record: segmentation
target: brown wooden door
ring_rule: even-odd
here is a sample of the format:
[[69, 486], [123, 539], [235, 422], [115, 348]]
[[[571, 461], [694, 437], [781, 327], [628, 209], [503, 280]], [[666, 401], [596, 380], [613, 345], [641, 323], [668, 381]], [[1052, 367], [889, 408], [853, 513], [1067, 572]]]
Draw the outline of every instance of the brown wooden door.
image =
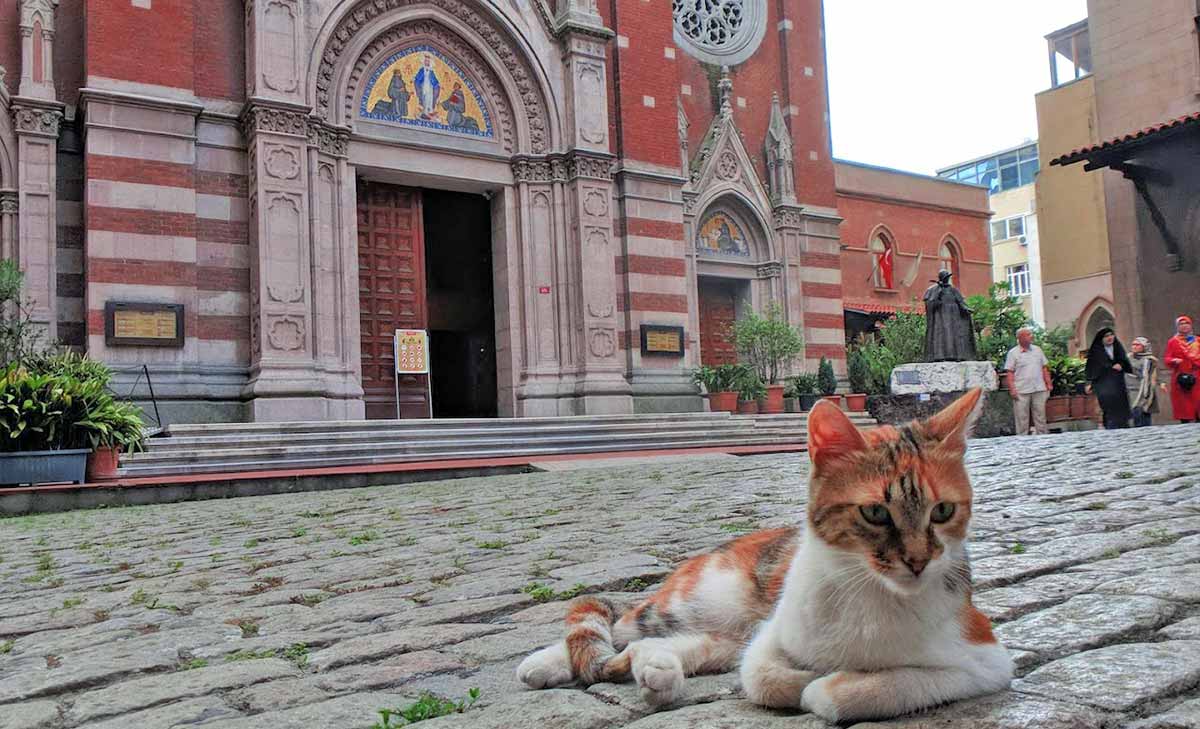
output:
[[[400, 328], [427, 329], [425, 260], [421, 190], [360, 181], [357, 188], [358, 238], [362, 378], [367, 418], [379, 419], [396, 418], [396, 389], [393, 346], [394, 330]], [[400, 413], [403, 418], [430, 418], [427, 396], [427, 375], [403, 375], [399, 383]]]
[[736, 319], [735, 288], [721, 282], [701, 280], [698, 287], [699, 303], [701, 363], [707, 366], [737, 363], [737, 354], [735, 348], [727, 339], [730, 328]]

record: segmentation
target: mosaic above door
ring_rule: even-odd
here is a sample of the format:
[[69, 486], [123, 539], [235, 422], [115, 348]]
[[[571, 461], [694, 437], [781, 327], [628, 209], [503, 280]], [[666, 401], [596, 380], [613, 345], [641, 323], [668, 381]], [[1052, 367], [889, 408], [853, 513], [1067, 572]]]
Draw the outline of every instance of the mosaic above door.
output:
[[381, 62], [368, 79], [360, 104], [359, 114], [362, 118], [493, 139], [494, 132], [487, 108], [474, 83], [457, 65], [429, 45], [417, 45], [397, 52]]
[[706, 218], [700, 228], [697, 243], [697, 251], [702, 254], [744, 257], [750, 257], [749, 245], [745, 234], [737, 222], [730, 216], [723, 212], [717, 212]]

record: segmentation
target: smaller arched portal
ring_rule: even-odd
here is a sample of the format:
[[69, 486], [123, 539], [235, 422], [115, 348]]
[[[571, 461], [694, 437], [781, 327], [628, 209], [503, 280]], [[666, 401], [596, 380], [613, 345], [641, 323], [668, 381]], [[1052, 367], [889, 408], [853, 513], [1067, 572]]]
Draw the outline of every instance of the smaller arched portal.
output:
[[730, 327], [748, 309], [759, 310], [768, 302], [779, 298], [780, 265], [772, 262], [772, 248], [765, 225], [747, 204], [734, 195], [726, 195], [711, 203], [697, 219], [693, 241], [695, 259], [697, 312], [700, 349], [700, 363], [708, 366], [737, 362], [737, 353], [728, 337]]

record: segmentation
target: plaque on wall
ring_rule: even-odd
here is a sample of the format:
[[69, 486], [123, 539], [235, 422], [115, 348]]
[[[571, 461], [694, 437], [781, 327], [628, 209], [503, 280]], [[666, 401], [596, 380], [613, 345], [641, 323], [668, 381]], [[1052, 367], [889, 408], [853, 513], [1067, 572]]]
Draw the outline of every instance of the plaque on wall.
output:
[[180, 304], [117, 302], [110, 301], [105, 303], [105, 338], [107, 346], [137, 346], [184, 347], [184, 306]]
[[684, 329], [680, 326], [672, 326], [641, 324], [641, 351], [643, 355], [652, 354], [657, 355], [684, 356]]

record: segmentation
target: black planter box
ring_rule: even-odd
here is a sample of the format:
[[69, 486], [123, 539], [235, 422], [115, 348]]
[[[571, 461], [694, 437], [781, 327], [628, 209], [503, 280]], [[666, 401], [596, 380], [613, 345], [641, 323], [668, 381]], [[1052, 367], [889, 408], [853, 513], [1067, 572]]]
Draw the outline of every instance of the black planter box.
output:
[[61, 482], [84, 483], [86, 462], [89, 449], [76, 449], [74, 450], [61, 450], [0, 453], [0, 487], [17, 485]]

